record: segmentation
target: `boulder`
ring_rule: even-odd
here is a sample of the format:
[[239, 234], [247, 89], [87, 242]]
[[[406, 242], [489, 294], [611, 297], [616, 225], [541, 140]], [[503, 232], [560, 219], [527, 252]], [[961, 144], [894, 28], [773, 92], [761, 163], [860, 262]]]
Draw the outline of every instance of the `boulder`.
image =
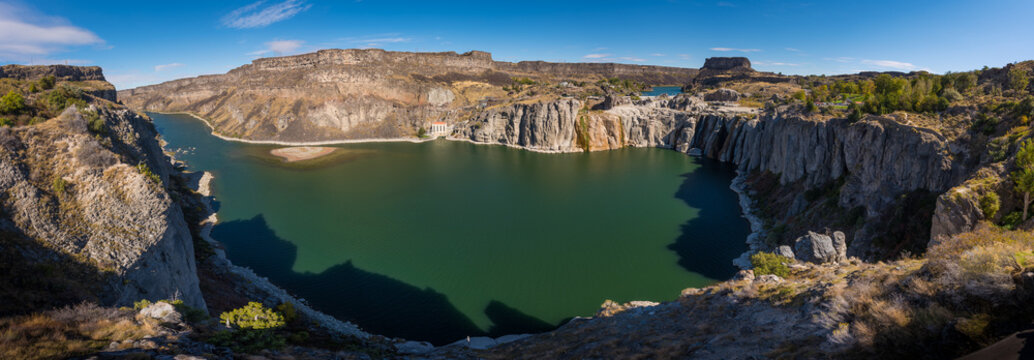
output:
[[838, 253], [837, 249], [834, 245], [833, 239], [829, 236], [812, 232], [807, 232], [809, 233], [796, 239], [794, 248], [798, 260], [820, 264], [829, 263], [838, 261]]
[[776, 275], [770, 274], [765, 274], [767, 275], [762, 275], [757, 278], [756, 282], [766, 284], [764, 283], [771, 284], [775, 284], [783, 282], [782, 278]]
[[835, 231], [832, 236], [833, 244], [834, 248], [836, 251], [836, 261], [838, 262], [846, 260], [846, 251], [847, 249], [846, 236], [843, 232], [839, 231]]
[[733, 278], [734, 281], [754, 281], [755, 279], [755, 275], [753, 271], [754, 270], [740, 270]]
[[738, 92], [731, 89], [721, 88], [705, 95], [703, 100], [711, 102], [713, 101], [726, 102], [734, 102], [739, 100], [742, 95]]
[[630, 96], [610, 95], [606, 95], [603, 105], [603, 110], [608, 110], [618, 106], [627, 105], [631, 105], [632, 103]]
[[169, 303], [160, 301], [152, 304], [146, 307], [140, 311], [140, 315], [159, 320], [165, 323], [178, 323], [182, 322], [182, 315]]
[[780, 245], [782, 246], [777, 247], [775, 251], [775, 254], [790, 258], [791, 259], [796, 259], [795, 255], [793, 251], [790, 247], [791, 246], [784, 245]]

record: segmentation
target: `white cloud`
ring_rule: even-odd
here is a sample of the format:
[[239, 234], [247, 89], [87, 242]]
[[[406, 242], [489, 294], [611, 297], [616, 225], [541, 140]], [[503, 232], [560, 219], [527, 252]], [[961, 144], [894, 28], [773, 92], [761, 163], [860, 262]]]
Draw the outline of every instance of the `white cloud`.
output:
[[632, 62], [646, 62], [647, 60], [642, 58], [634, 57], [621, 57], [618, 59]]
[[184, 65], [185, 64], [179, 63], [172, 63], [168, 64], [162, 64], [154, 66], [154, 71], [158, 72], [172, 69], [180, 67]]
[[666, 56], [665, 54], [661, 53], [655, 53], [651, 54], [651, 56], [658, 57], [662, 57]]
[[787, 47], [783, 49], [787, 50], [785, 51], [796, 52], [800, 52], [801, 50], [795, 48]]
[[689, 54], [678, 54], [678, 56], [680, 59], [687, 60], [691, 58], [691, 55]]
[[271, 53], [278, 55], [282, 55], [294, 53], [296, 51], [305, 43], [301, 40], [275, 40], [265, 43], [267, 48], [248, 53], [246, 55], [263, 55]]
[[311, 6], [299, 0], [287, 0], [282, 2], [263, 7], [264, 1], [259, 1], [237, 9], [224, 16], [221, 20], [222, 24], [227, 27], [239, 29], [254, 28], [264, 27], [290, 18], [301, 12], [308, 10]]
[[895, 69], [900, 70], [911, 70], [916, 69], [916, 66], [910, 63], [890, 60], [870, 60], [866, 59], [861, 61], [863, 64], [876, 66], [878, 67]]
[[0, 3], [0, 60], [31, 61], [36, 62], [34, 58], [65, 50], [69, 47], [89, 45], [100, 45], [104, 43], [102, 39], [91, 31], [71, 25], [65, 19], [37, 15], [27, 9], [8, 4]]
[[711, 48], [709, 49], [713, 51], [726, 52], [730, 52], [732, 51], [748, 53], [753, 52], [758, 52], [762, 51], [759, 49], [748, 49], [734, 48], [718, 47], [714, 47], [716, 48]]
[[583, 58], [588, 59], [600, 59], [609, 57], [612, 54], [608, 54], [597, 53], [593, 54], [588, 54], [584, 56], [583, 57]]
[[721, 1], [717, 3], [717, 6], [722, 7], [735, 7], [736, 5], [730, 2], [725, 1]]

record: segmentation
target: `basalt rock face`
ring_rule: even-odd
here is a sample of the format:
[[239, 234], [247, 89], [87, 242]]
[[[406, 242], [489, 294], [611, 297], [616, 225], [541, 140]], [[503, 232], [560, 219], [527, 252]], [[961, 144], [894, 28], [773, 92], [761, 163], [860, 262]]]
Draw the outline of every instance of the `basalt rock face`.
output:
[[539, 61], [523, 61], [518, 63], [496, 62], [496, 68], [501, 71], [520, 73], [540, 73], [563, 77], [579, 77], [600, 76], [608, 78], [615, 77], [633, 80], [649, 84], [662, 85], [680, 85], [690, 82], [697, 73], [697, 69], [641, 65], [606, 63], [554, 63]]
[[0, 78], [12, 78], [22, 80], [33, 80], [48, 76], [55, 76], [56, 80], [63, 81], [86, 81], [90, 80], [105, 81], [101, 68], [96, 66], [91, 66], [87, 67], [81, 66], [56, 65], [42, 66], [4, 65], [0, 67]]
[[[118, 106], [92, 106], [86, 111], [103, 120], [103, 131], [88, 130], [87, 121], [75, 106], [70, 107], [59, 117], [38, 125], [0, 129], [0, 207], [5, 216], [0, 219], [0, 233], [41, 244], [59, 254], [102, 273], [99, 300], [107, 304], [130, 305], [137, 300], [179, 299], [194, 307], [205, 308], [196, 273], [192, 238], [180, 208], [172, 199], [166, 187], [174, 170], [158, 144], [157, 133], [149, 120]], [[44, 262], [48, 259], [33, 259]]]
[[522, 147], [533, 150], [551, 152], [563, 152], [582, 151], [577, 139], [578, 113], [583, 104], [576, 99], [564, 99], [553, 102], [526, 104], [517, 104], [506, 106], [481, 113], [475, 118], [466, 122], [454, 132], [454, 136], [480, 143], [499, 144]]
[[[780, 182], [786, 184], [801, 182], [808, 188], [816, 188], [840, 181], [838, 205], [845, 209], [863, 207], [868, 218], [874, 218], [903, 194], [918, 190], [943, 192], [964, 177], [962, 165], [954, 161], [945, 138], [931, 130], [901, 124], [892, 119], [872, 116], [853, 123], [845, 119], [812, 120], [798, 116], [770, 113], [757, 115], [735, 110], [702, 106], [699, 99], [680, 96], [670, 100], [617, 106], [605, 111], [578, 111], [580, 105], [574, 100], [509, 107], [484, 114], [473, 120], [458, 124], [455, 136], [477, 142], [509, 145], [544, 151], [575, 151], [616, 149], [625, 146], [670, 148], [686, 153], [698, 148], [703, 156], [734, 164], [743, 172], [765, 171], [777, 174]], [[869, 252], [867, 235], [863, 234], [848, 247], [849, 256], [864, 256]]]
[[751, 63], [747, 57], [713, 57], [705, 59], [705, 63], [702, 68], [703, 70], [724, 71], [732, 71], [736, 70], [753, 71], [751, 67]]
[[462, 54], [393, 52], [372, 49], [368, 50], [326, 50], [295, 56], [260, 59], [224, 74], [184, 79], [119, 92], [119, 98], [132, 108], [145, 111], [190, 112], [208, 119], [216, 132], [226, 136], [255, 140], [303, 142], [412, 136], [430, 121], [455, 122], [468, 119], [481, 110], [478, 105], [486, 99], [507, 98], [501, 86], [510, 84], [512, 77], [542, 77], [558, 80], [573, 78], [596, 79], [615, 76], [656, 84], [679, 84], [690, 81], [696, 73], [695, 69], [615, 64], [557, 64], [538, 62], [509, 63], [493, 61], [489, 53], [474, 51]]

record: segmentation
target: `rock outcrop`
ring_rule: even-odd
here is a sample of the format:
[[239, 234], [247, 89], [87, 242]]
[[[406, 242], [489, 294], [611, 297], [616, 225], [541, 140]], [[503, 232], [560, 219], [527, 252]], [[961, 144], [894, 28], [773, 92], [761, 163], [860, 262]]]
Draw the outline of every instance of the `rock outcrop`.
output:
[[517, 104], [506, 106], [481, 113], [475, 118], [467, 122], [465, 126], [456, 130], [455, 136], [481, 143], [489, 143], [516, 146], [538, 151], [551, 152], [563, 152], [580, 151], [576, 138], [578, 113], [582, 103], [574, 99], [563, 99], [558, 101], [532, 104]]
[[795, 253], [797, 260], [819, 264], [832, 263], [838, 262], [846, 259], [846, 242], [845, 235], [841, 232], [834, 233], [833, 238], [827, 235], [811, 232], [795, 240]]
[[706, 94], [704, 96], [704, 100], [707, 101], [734, 102], [740, 100], [741, 94], [734, 90], [722, 88]]
[[702, 68], [703, 70], [724, 71], [733, 71], [737, 70], [750, 71], [754, 71], [751, 67], [751, 63], [747, 57], [713, 57], [705, 59], [705, 62]]
[[8, 65], [0, 66], [0, 78], [10, 78], [22, 80], [34, 80], [42, 78], [46, 76], [54, 76], [57, 81], [106, 81], [103, 75], [101, 67], [95, 66], [79, 66], [57, 65], [39, 65], [35, 66], [13, 65]]
[[[67, 108], [60, 117], [38, 125], [0, 129], [0, 193], [4, 194], [0, 203], [5, 216], [0, 219], [0, 230], [45, 245], [105, 274], [105, 291], [99, 294], [101, 302], [128, 306], [137, 300], [179, 299], [191, 306], [204, 309], [205, 303], [198, 286], [192, 238], [181, 210], [166, 189], [173, 169], [158, 144], [157, 133], [149, 120], [118, 106], [91, 106], [87, 109]], [[94, 117], [90, 130], [85, 116]]]

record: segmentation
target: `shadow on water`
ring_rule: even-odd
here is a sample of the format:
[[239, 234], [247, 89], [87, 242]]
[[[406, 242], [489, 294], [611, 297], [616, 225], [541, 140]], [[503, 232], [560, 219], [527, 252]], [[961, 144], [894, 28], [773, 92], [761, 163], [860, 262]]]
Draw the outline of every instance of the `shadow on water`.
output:
[[213, 228], [212, 236], [226, 247], [228, 256], [235, 264], [248, 267], [280, 286], [305, 299], [316, 308], [339, 319], [353, 322], [365, 330], [377, 334], [414, 340], [422, 340], [441, 345], [470, 336], [497, 335], [548, 331], [557, 327], [493, 300], [484, 311], [494, 324], [488, 333], [479, 329], [473, 322], [450, 303], [445, 295], [430, 288], [422, 289], [384, 275], [374, 273], [357, 268], [350, 261], [336, 265], [320, 273], [295, 273], [293, 268], [298, 248], [289, 241], [279, 238], [266, 222], [262, 214], [250, 219], [221, 223]]
[[692, 173], [682, 174], [684, 180], [674, 196], [689, 206], [700, 210], [697, 217], [689, 220], [681, 226], [681, 235], [668, 247], [679, 255], [679, 265], [689, 271], [697, 273], [712, 279], [723, 280], [730, 278], [738, 270], [731, 262], [748, 249], [745, 241], [750, 232], [748, 222], [743, 218], [736, 193], [728, 188], [734, 176], [734, 168], [714, 160], [702, 158], [693, 158], [700, 167]]

